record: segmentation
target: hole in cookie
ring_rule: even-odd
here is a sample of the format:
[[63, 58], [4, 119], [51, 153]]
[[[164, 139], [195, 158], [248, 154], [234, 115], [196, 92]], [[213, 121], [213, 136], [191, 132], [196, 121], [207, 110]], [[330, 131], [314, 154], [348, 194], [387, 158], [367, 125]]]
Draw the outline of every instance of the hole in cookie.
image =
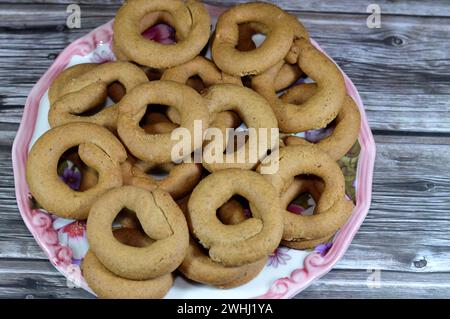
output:
[[152, 244], [154, 241], [141, 230], [137, 229], [129, 228], [121, 228], [119, 229], [113, 230], [113, 234], [116, 240], [120, 242], [125, 245], [139, 248], [146, 247]]
[[97, 184], [98, 180], [98, 172], [94, 169], [88, 166], [83, 162], [79, 156], [78, 151], [78, 146], [69, 149], [63, 154], [59, 160], [57, 169], [57, 173], [61, 180], [72, 189], [76, 191], [84, 191], [89, 189], [93, 187]]
[[249, 207], [249, 203], [247, 199], [239, 195], [234, 195], [224, 204], [217, 210], [217, 217], [223, 224], [228, 225], [233, 225], [238, 224], [242, 222], [247, 219], [252, 217], [251, 212]]
[[176, 43], [178, 37], [177, 36], [176, 31], [171, 22], [172, 22], [173, 18], [171, 14], [162, 10], [161, 12], [153, 12], [146, 15], [141, 21], [140, 29], [142, 37], [146, 39], [151, 40], [163, 44], [172, 44]]
[[165, 105], [151, 104], [147, 106], [146, 112], [140, 121], [139, 126], [146, 131], [147, 134], [164, 134], [169, 133], [179, 125], [172, 122], [166, 115], [169, 109], [169, 107]]
[[129, 228], [136, 229], [142, 231], [142, 227], [140, 222], [138, 218], [137, 217], [135, 212], [127, 208], [123, 208], [117, 215], [112, 225], [112, 229]]
[[320, 197], [323, 186], [322, 179], [312, 176], [300, 175], [296, 176], [293, 182], [286, 190], [282, 195], [281, 200], [283, 205], [286, 210], [294, 214], [301, 215], [312, 215], [316, 206], [316, 202]]
[[334, 120], [331, 122], [324, 128], [313, 130], [306, 131], [304, 134], [305, 139], [309, 142], [313, 143], [317, 143], [326, 138], [330, 136], [333, 132], [336, 126], [336, 120]]
[[155, 104], [150, 104], [149, 106], [148, 104], [146, 111], [139, 124], [141, 128], [142, 127], [148, 124], [152, 124], [163, 121], [169, 121], [169, 120], [165, 114], [167, 111], [168, 106]]
[[242, 82], [245, 87], [252, 88], [252, 77], [254, 76], [250, 75], [246, 75], [246, 76], [241, 77]]
[[266, 37], [264, 33], [260, 32], [258, 25], [253, 23], [243, 23], [238, 25], [239, 31], [239, 40], [237, 46], [236, 44], [236, 49], [240, 51], [244, 51], [244, 52], [253, 50], [261, 46], [264, 41]]
[[116, 81], [115, 81], [108, 86], [107, 91], [108, 96], [114, 103], [118, 103], [123, 97], [126, 93], [126, 89], [125, 88], [120, 82]]
[[196, 90], [197, 92], [201, 93], [206, 87], [202, 79], [197, 75], [195, 75], [191, 77], [186, 81], [186, 84]]
[[98, 104], [81, 113], [76, 114], [79, 116], [91, 116], [96, 114], [120, 101], [126, 93], [125, 87], [118, 81], [115, 81], [108, 85], [105, 98]]
[[154, 165], [145, 169], [145, 173], [149, 176], [156, 180], [162, 180], [164, 179], [169, 175], [175, 164], [171, 163], [164, 163], [166, 164], [162, 164]]
[[151, 68], [147, 68], [144, 70], [146, 74], [149, 81], [153, 81], [160, 80], [162, 76], [163, 72], [163, 71], [156, 69]]

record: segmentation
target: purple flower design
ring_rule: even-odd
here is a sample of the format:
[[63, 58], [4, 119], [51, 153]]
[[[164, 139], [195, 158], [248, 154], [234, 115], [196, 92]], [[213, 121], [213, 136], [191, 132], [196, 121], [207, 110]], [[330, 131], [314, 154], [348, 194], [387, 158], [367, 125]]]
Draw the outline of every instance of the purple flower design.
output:
[[326, 127], [328, 128], [324, 128], [315, 130], [310, 130], [305, 132], [305, 139], [310, 142], [312, 143], [316, 143], [324, 139], [332, 134], [334, 128], [332, 127]]
[[292, 213], [298, 215], [303, 215], [304, 211], [305, 213], [305, 208], [299, 205], [291, 203], [291, 204], [288, 205], [287, 210]]
[[326, 255], [331, 248], [333, 244], [332, 242], [328, 242], [328, 243], [321, 244], [315, 247], [314, 251], [317, 253], [319, 253], [323, 258]]
[[290, 255], [286, 253], [289, 249], [285, 248], [279, 247], [273, 253], [269, 255], [268, 263], [267, 266], [276, 268], [280, 265], [286, 265], [287, 261], [291, 259]]
[[245, 217], [250, 218], [252, 217], [252, 213], [251, 213], [250, 209], [245, 208], [244, 211], [243, 209], [244, 215]]
[[81, 181], [81, 173], [74, 165], [70, 165], [65, 168], [63, 172], [60, 176], [61, 180], [66, 184], [72, 189], [75, 190], [79, 190], [80, 185]]
[[143, 32], [142, 35], [144, 38], [158, 42], [164, 44], [171, 44], [175, 43], [175, 31], [171, 26], [164, 24], [156, 24]]

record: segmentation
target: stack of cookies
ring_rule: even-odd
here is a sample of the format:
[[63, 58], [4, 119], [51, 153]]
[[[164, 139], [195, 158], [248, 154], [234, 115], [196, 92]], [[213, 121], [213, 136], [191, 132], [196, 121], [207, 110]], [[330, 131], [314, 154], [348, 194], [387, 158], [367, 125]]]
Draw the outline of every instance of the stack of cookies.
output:
[[[48, 117], [51, 129], [40, 137], [31, 149], [27, 164], [27, 179], [31, 193], [43, 208], [58, 216], [87, 221], [87, 235], [90, 247], [82, 266], [84, 278], [97, 295], [104, 298], [163, 298], [172, 285], [174, 273], [178, 272], [190, 280], [222, 288], [232, 288], [249, 282], [261, 272], [270, 254], [280, 245], [298, 249], [307, 249], [328, 241], [351, 215], [353, 204], [346, 196], [344, 178], [337, 161], [347, 153], [357, 140], [361, 123], [358, 108], [346, 91], [344, 80], [339, 68], [326, 56], [311, 44], [307, 30], [297, 19], [274, 5], [260, 2], [241, 4], [226, 10], [219, 18], [212, 34], [210, 17], [203, 3], [192, 0], [128, 0], [119, 10], [114, 23], [113, 49], [118, 61], [99, 64], [80, 64], [66, 69], [55, 78], [49, 90], [50, 109]], [[82, 173], [81, 185], [75, 190], [62, 181], [56, 171], [61, 159], [70, 160]], [[305, 192], [315, 200], [313, 215], [295, 214], [286, 209], [294, 199]], [[163, 43], [143, 37], [148, 30], [162, 25], [173, 27], [174, 38]], [[326, 128], [330, 133], [319, 141], [308, 141], [298, 133]], [[228, 135], [238, 127], [240, 132], [274, 132], [278, 134], [258, 134], [253, 141], [250, 134], [235, 146], [235, 136]], [[257, 34], [266, 36], [259, 47], [253, 40]], [[212, 53], [212, 61], [205, 56], [208, 47]], [[277, 168], [268, 172], [268, 163]], [[121, 224], [113, 230], [112, 223]]]

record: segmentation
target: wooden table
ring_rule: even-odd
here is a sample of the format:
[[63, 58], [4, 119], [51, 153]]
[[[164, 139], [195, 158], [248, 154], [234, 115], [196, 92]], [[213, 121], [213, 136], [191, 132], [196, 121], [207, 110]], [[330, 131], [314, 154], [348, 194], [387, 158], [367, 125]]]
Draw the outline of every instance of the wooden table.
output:
[[[373, 187], [373, 200], [369, 214], [346, 254], [333, 270], [296, 297], [301, 298], [415, 298], [450, 297], [450, 32], [450, 2], [445, 0], [424, 1], [414, 0], [371, 0], [349, 1], [284, 0], [273, 2], [298, 15], [309, 30], [312, 36], [340, 65], [354, 82], [362, 96], [377, 145], [377, 155]], [[88, 293], [80, 289], [68, 288], [64, 277], [53, 268], [23, 223], [16, 205], [11, 158], [11, 146], [22, 115], [23, 106], [30, 89], [58, 55], [70, 42], [112, 18], [121, 1], [20, 0], [16, 1], [0, 1], [0, 297], [31, 298], [91, 298]], [[73, 2], [81, 3], [82, 16], [81, 29], [70, 30], [66, 26], [66, 6]], [[375, 2], [381, 6], [381, 28], [370, 29], [366, 26], [367, 6]], [[216, 4], [235, 3], [241, 1], [215, 1]], [[378, 275], [378, 284], [367, 284]]]

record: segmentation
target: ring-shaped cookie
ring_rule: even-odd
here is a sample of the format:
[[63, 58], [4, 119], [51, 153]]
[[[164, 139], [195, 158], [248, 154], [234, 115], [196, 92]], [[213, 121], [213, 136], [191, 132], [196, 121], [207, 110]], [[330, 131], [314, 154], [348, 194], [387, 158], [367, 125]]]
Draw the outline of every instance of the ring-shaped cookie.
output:
[[[280, 242], [283, 230], [283, 221], [280, 200], [272, 185], [261, 175], [252, 171], [236, 169], [229, 169], [212, 173], [202, 180], [193, 191], [188, 202], [188, 220], [194, 235], [204, 247], [209, 249], [209, 255], [213, 261], [222, 263], [227, 266], [237, 266], [254, 262], [267, 256], [274, 251]], [[217, 217], [216, 210], [231, 197], [236, 194], [241, 195], [249, 201], [253, 217], [237, 225], [224, 225]]]
[[[210, 87], [203, 98], [207, 101], [208, 109], [213, 119], [216, 114], [226, 111], [234, 111], [247, 126], [248, 128], [261, 129], [267, 129], [267, 134], [263, 136], [266, 140], [267, 150], [271, 149], [272, 142], [270, 132], [271, 128], [277, 128], [277, 121], [267, 101], [255, 92], [247, 88], [229, 84], [219, 84]], [[217, 163], [211, 163], [204, 160], [202, 164], [210, 172], [231, 168], [252, 169], [258, 165], [258, 162], [251, 161], [251, 154], [258, 154], [258, 161], [266, 156], [266, 152], [256, 149], [260, 141], [252, 144], [247, 141], [244, 146], [235, 151], [231, 154], [235, 160], [231, 163], [226, 161], [226, 155], [222, 153], [222, 159]], [[240, 163], [235, 159], [244, 158], [244, 162]], [[257, 138], [261, 137], [257, 133]], [[204, 153], [208, 150], [205, 148]]]
[[279, 98], [274, 89], [274, 78], [284, 63], [282, 60], [261, 75], [253, 77], [252, 82], [252, 88], [268, 100], [278, 120], [279, 126], [282, 132], [289, 133], [302, 132], [308, 130], [322, 128], [332, 121], [337, 115], [345, 99], [346, 90], [343, 76], [337, 66], [307, 40], [303, 39], [295, 40], [295, 46], [299, 49], [298, 58], [298, 64], [302, 71], [314, 80], [317, 84], [317, 89], [315, 94], [306, 101], [299, 105], [286, 103]]
[[[191, 280], [225, 289], [236, 287], [245, 284], [257, 276], [263, 268], [267, 261], [267, 257], [255, 262], [249, 264], [245, 264], [241, 266], [226, 266], [218, 262], [213, 261], [209, 256], [207, 251], [191, 236], [188, 252], [180, 267], [178, 268], [183, 275]], [[187, 215], [187, 206], [189, 197], [185, 197], [177, 202], [184, 214]], [[243, 219], [234, 219], [230, 224], [237, 224], [243, 221], [246, 217]]]
[[95, 114], [83, 116], [82, 113], [92, 109], [104, 102], [107, 96], [107, 89], [109, 85], [118, 80], [125, 88], [127, 92], [140, 84], [148, 82], [147, 75], [137, 66], [127, 62], [110, 62], [99, 65], [67, 83], [61, 90], [61, 97], [52, 106], [49, 111], [48, 120], [52, 127], [74, 122], [88, 122], [98, 124], [104, 126], [109, 129], [115, 130], [117, 124], [118, 110], [117, 104], [107, 107]]
[[[286, 13], [276, 6], [268, 3], [247, 3], [235, 6], [224, 12], [219, 18], [216, 25], [215, 35], [212, 44], [212, 56], [215, 63], [220, 69], [229, 74], [237, 76], [255, 75], [263, 72], [285, 58], [291, 47], [294, 39], [294, 33], [289, 23], [285, 23]], [[246, 22], [258, 22], [264, 25], [268, 30], [266, 38], [259, 48], [249, 51], [239, 51], [236, 47], [239, 41], [239, 29], [238, 25]]]
[[145, 167], [143, 167], [130, 158], [121, 165], [125, 185], [131, 185], [143, 188], [149, 190], [159, 189], [167, 192], [175, 199], [179, 199], [185, 196], [191, 192], [193, 188], [197, 185], [201, 178], [202, 170], [201, 164], [193, 163], [184, 163], [176, 164], [169, 168], [168, 175], [161, 179], [157, 179], [146, 173]]
[[221, 288], [231, 288], [239, 286], [248, 282], [258, 275], [267, 262], [267, 257], [252, 263], [241, 265], [243, 266], [232, 266], [228, 267], [214, 261], [203, 251], [204, 249], [192, 239], [191, 240], [188, 251], [188, 252], [183, 262], [178, 269], [186, 277], [191, 280], [205, 284], [215, 286]]
[[202, 140], [198, 141], [194, 138], [194, 133], [195, 121], [201, 121], [203, 133], [208, 128], [209, 120], [208, 110], [204, 99], [193, 89], [185, 85], [171, 81], [153, 81], [138, 86], [126, 95], [119, 103], [119, 115], [117, 129], [119, 136], [131, 153], [136, 157], [144, 161], [155, 164], [166, 163], [172, 161], [171, 153], [173, 148], [178, 142], [171, 139], [171, 133], [159, 134], [148, 134], [139, 125], [139, 124], [145, 113], [148, 104], [160, 104], [175, 107], [181, 116], [181, 120], [180, 127], [188, 129], [192, 138], [191, 143], [191, 150], [193, 151], [201, 147]]
[[[253, 36], [258, 33], [266, 36], [271, 30], [263, 23], [253, 21], [239, 24], [239, 40], [237, 48], [242, 51], [248, 51], [256, 48], [256, 45], [253, 41]], [[288, 23], [294, 34], [293, 40], [296, 40], [302, 38], [309, 40], [309, 34], [303, 24], [299, 21], [297, 17], [288, 13], [284, 11], [283, 12], [285, 15], [284, 23]], [[296, 63], [296, 59], [295, 61], [288, 62], [292, 64]]]
[[[198, 76], [202, 81], [205, 88], [207, 88], [213, 85], [225, 83], [234, 84], [242, 86], [242, 82], [240, 78], [229, 75], [221, 71], [209, 60], [200, 56], [198, 56], [193, 59], [181, 65], [165, 70], [162, 76], [161, 80], [165, 80], [174, 81], [179, 83], [186, 84], [191, 77]], [[169, 108], [167, 111], [168, 118], [173, 122], [179, 124], [180, 120], [179, 115], [174, 108]], [[223, 113], [221, 121], [230, 121], [227, 119], [237, 119], [233, 114], [224, 115]]]
[[[87, 218], [91, 206], [96, 199], [107, 190], [122, 185], [122, 177], [119, 164], [126, 160], [126, 151], [118, 139], [108, 130], [100, 126], [89, 123], [71, 123], [51, 129], [42, 135], [33, 146], [28, 156], [26, 174], [30, 192], [42, 207], [53, 214], [66, 218], [83, 219]], [[78, 153], [83, 162], [97, 171], [99, 176], [97, 184], [88, 190], [81, 192], [75, 191], [65, 184], [57, 174], [57, 168], [60, 157], [65, 151], [78, 145]]]
[[284, 209], [284, 223], [283, 240], [292, 240], [315, 239], [325, 237], [339, 229], [347, 221], [349, 214], [345, 197], [345, 188], [344, 177], [338, 164], [326, 153], [318, 148], [311, 146], [288, 146], [280, 149], [279, 156], [279, 168], [276, 174], [267, 174], [263, 176], [272, 183], [276, 190], [277, 194], [282, 194], [293, 180], [295, 176], [307, 174], [316, 176], [322, 179], [324, 184], [324, 188], [319, 201], [316, 208], [322, 213], [306, 216], [293, 214]]
[[[189, 235], [186, 221], [180, 209], [168, 193], [160, 190], [154, 190], [150, 192], [141, 188], [130, 186], [124, 186], [109, 191], [99, 198], [92, 207], [87, 222], [87, 236], [91, 249], [100, 261], [108, 270], [121, 277], [136, 280], [144, 280], [161, 276], [172, 272], [180, 265], [186, 254], [189, 242]], [[146, 234], [155, 241], [150, 246], [137, 248], [122, 244], [114, 238], [111, 226], [116, 216], [123, 208], [127, 208], [135, 212]]]
[[[335, 120], [335, 126], [331, 135], [314, 144], [329, 154], [336, 161], [342, 158], [351, 149], [358, 137], [360, 129], [360, 115], [358, 107], [354, 101], [350, 96], [346, 95], [344, 102]], [[313, 83], [308, 83], [293, 87], [284, 93], [281, 98], [283, 102], [290, 103], [299, 104], [303, 103], [315, 94], [317, 86]], [[288, 136], [284, 139], [285, 145], [313, 144], [300, 137], [294, 136]]]
[[[319, 214], [322, 212], [317, 209], [318, 206], [320, 209], [320, 202], [321, 194], [323, 191], [323, 183], [316, 179], [308, 179], [296, 177], [286, 190], [281, 197], [281, 202], [282, 208], [288, 207], [289, 204], [302, 193], [308, 193], [315, 200], [316, 206], [313, 213], [315, 214]], [[315, 239], [304, 240], [288, 241], [282, 240], [281, 243], [283, 245], [290, 248], [302, 250], [312, 248], [322, 243], [329, 241], [333, 236], [335, 232], [333, 232], [323, 237]], [[350, 213], [354, 206], [348, 201], [348, 207], [350, 210]]]
[[[209, 40], [210, 30], [210, 18], [206, 9], [202, 3], [194, 1], [185, 2], [178, 0], [155, 0], [151, 1], [143, 0], [135, 0], [131, 1], [127, 1], [119, 10], [116, 16], [114, 24], [114, 46], [127, 58], [140, 64], [159, 69], [172, 67], [183, 63], [192, 59], [200, 53]], [[143, 38], [141, 34], [142, 30], [141, 22], [149, 13], [163, 11], [171, 14], [175, 23], [174, 27], [177, 31], [184, 30], [189, 26], [189, 32], [183, 32], [183, 36], [176, 44], [166, 45]]]
[[[282, 208], [286, 208], [299, 194], [306, 192], [312, 196], [316, 203], [318, 203], [320, 198], [321, 190], [318, 190], [317, 183], [310, 179], [298, 178], [296, 177], [284, 193], [280, 196]], [[226, 224], [237, 224], [247, 219], [247, 217], [244, 208], [237, 200], [232, 199], [223, 205], [218, 211], [218, 216], [220, 220]], [[333, 233], [325, 237], [316, 239], [296, 241], [281, 241], [282, 245], [295, 249], [305, 249], [312, 248], [328, 240], [335, 234]], [[320, 213], [315, 208], [314, 214]]]
[[[274, 79], [274, 88], [276, 92], [286, 89], [297, 81], [303, 73], [298, 66], [296, 57], [294, 61], [290, 58], [291, 63], [285, 62]], [[253, 41], [253, 36], [258, 33], [264, 33], [264, 25], [252, 22], [239, 25], [239, 41], [237, 47], [238, 50], [243, 51], [250, 51], [255, 49], [256, 45]], [[309, 36], [306, 30], [300, 22], [294, 17], [288, 14], [288, 16], [293, 18], [294, 32], [295, 38], [300, 38], [302, 37], [308, 39]], [[292, 54], [288, 54], [289, 58]]]
[[94, 63], [83, 63], [81, 64], [74, 65], [63, 70], [53, 81], [49, 89], [48, 95], [50, 104], [50, 108], [61, 95], [64, 87], [70, 82], [74, 81], [74, 79], [98, 66], [98, 64]]
[[98, 297], [108, 299], [146, 299], [163, 298], [172, 286], [173, 282], [173, 278], [172, 274], [167, 274], [156, 278], [144, 280], [132, 280], [120, 277], [106, 269], [90, 249], [83, 259], [82, 268], [83, 276], [91, 289], [96, 293]]
[[[181, 22], [182, 16], [187, 17], [184, 15], [178, 16], [176, 21], [171, 14], [167, 12], [162, 11], [160, 12], [153, 12], [145, 15], [140, 23], [140, 34], [144, 33], [148, 29], [160, 23], [166, 24], [175, 28], [176, 41], [181, 39], [188, 34], [190, 25], [189, 23], [176, 23], [177, 21]], [[112, 46], [112, 50], [118, 60], [128, 61], [129, 59], [118, 47], [115, 43], [115, 39], [113, 36]]]
[[[114, 103], [118, 103], [123, 97], [126, 93], [126, 90], [124, 86], [118, 82], [115, 82], [108, 86], [108, 97], [110, 97]], [[163, 71], [143, 66], [139, 66], [146, 74], [149, 81], [151, 81], [160, 80], [160, 79], [162, 75]]]

